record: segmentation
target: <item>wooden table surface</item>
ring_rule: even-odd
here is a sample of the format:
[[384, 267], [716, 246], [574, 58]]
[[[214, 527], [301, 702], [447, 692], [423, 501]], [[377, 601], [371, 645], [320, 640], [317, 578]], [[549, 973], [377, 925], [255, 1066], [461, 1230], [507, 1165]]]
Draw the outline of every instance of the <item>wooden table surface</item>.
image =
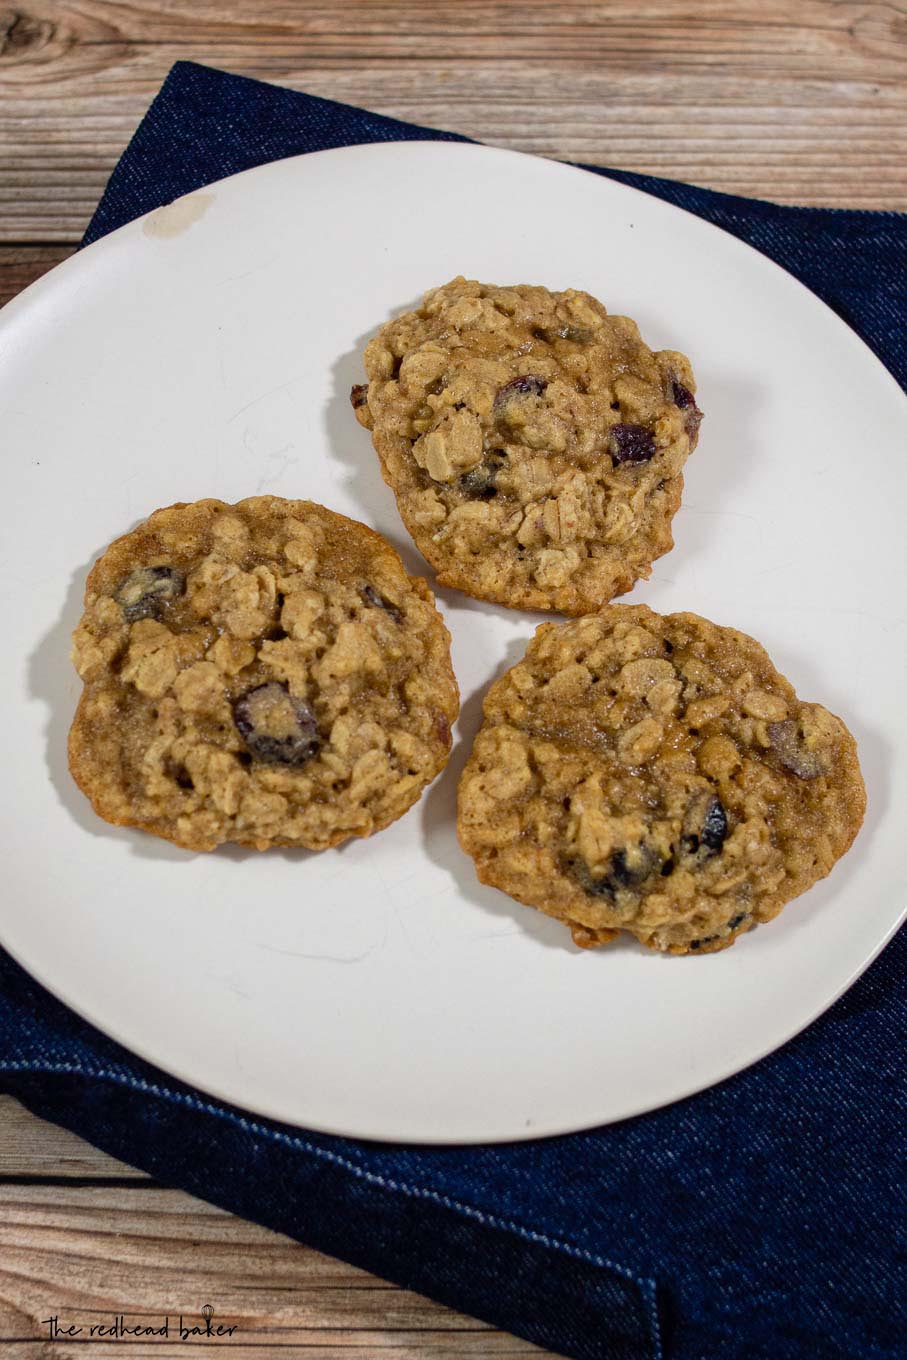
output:
[[[597, 3], [422, 0], [316, 3], [306, 0], [184, 1], [0, 0], [0, 304], [74, 250], [112, 168], [172, 62], [192, 59], [525, 151], [653, 173], [778, 202], [907, 210], [907, 0], [870, 4], [833, 0], [619, 0]], [[230, 1354], [251, 1358], [281, 1346], [328, 1358], [391, 1354], [399, 1360], [541, 1356], [540, 1350], [153, 1182], [70, 1135], [36, 1119], [9, 1098], [0, 1098], [0, 1353], [5, 1358], [62, 1356], [69, 1343], [48, 1340], [47, 1316], [87, 1324], [118, 1312], [191, 1314], [209, 1300], [218, 1318], [237, 1323]], [[188, 1345], [87, 1342], [82, 1337], [79, 1356], [125, 1354], [186, 1355]]]

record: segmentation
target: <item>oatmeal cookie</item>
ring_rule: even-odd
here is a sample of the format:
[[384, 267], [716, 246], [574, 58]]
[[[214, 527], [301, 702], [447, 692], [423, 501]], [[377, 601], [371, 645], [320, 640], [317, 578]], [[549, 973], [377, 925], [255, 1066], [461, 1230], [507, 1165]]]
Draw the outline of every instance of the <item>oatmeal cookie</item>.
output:
[[383, 828], [406, 812], [447, 762], [459, 699], [450, 660], [449, 636], [425, 582], [407, 576], [396, 552], [373, 530], [313, 503], [260, 495], [231, 505], [212, 499], [162, 509], [109, 547], [89, 573], [83, 616], [74, 635], [73, 661], [85, 685], [68, 739], [71, 773], [100, 816], [114, 824], [135, 826], [193, 850], [209, 850], [226, 841], [252, 847], [291, 846], [323, 849]]
[[537, 286], [494, 287], [459, 278], [426, 294], [421, 307], [386, 324], [364, 351], [368, 383], [353, 387], [351, 399], [358, 421], [371, 431], [386, 482], [393, 488], [406, 527], [442, 582], [477, 597], [520, 608], [550, 609], [574, 615], [594, 611], [650, 573], [652, 562], [673, 547], [671, 522], [681, 500], [683, 465], [696, 443], [701, 418], [690, 363], [680, 352], [649, 350], [632, 319], [608, 315], [602, 303], [581, 291], [552, 292]]
[[458, 828], [463, 849], [475, 859], [479, 879], [565, 922], [583, 948], [607, 943], [624, 929], [653, 949], [677, 954], [720, 950], [757, 924], [770, 920], [791, 900], [827, 874], [852, 843], [862, 822], [866, 800], [854, 740], [842, 722], [820, 705], [802, 702], [756, 640], [688, 613], [661, 616], [644, 606], [613, 605], [596, 615], [562, 625], [542, 624], [522, 660], [491, 687], [484, 704], [485, 717], [460, 783]]

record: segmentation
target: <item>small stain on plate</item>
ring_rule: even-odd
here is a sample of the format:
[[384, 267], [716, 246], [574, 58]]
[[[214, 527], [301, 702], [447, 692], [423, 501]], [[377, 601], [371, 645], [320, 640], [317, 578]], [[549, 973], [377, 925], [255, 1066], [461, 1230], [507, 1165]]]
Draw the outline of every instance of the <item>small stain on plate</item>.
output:
[[181, 234], [202, 217], [216, 197], [213, 193], [196, 192], [182, 197], [153, 211], [143, 222], [143, 231], [146, 236], [161, 239], [172, 238]]

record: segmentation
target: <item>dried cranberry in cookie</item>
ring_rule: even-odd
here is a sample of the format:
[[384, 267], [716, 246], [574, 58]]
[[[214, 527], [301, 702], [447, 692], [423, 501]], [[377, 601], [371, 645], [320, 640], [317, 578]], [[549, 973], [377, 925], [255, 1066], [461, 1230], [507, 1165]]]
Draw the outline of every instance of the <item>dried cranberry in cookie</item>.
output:
[[609, 449], [615, 466], [626, 463], [633, 464], [648, 462], [655, 456], [656, 450], [654, 433], [645, 426], [623, 423], [618, 423], [611, 427]]
[[300, 767], [316, 754], [320, 746], [317, 719], [308, 704], [291, 694], [286, 685], [271, 682], [254, 687], [239, 696], [232, 702], [234, 722], [250, 753], [258, 760]]
[[157, 565], [138, 568], [130, 573], [120, 584], [115, 593], [115, 598], [120, 606], [126, 621], [131, 623], [143, 618], [159, 616], [165, 605], [182, 595], [185, 588], [185, 580], [182, 573], [167, 565]]
[[495, 420], [509, 424], [511, 412], [516, 414], [528, 399], [542, 397], [548, 385], [548, 379], [539, 376], [527, 374], [512, 379], [499, 389], [495, 396], [492, 410]]
[[372, 585], [366, 583], [360, 587], [360, 594], [364, 603], [371, 607], [384, 609], [393, 619], [398, 624], [403, 622], [403, 615], [397, 606], [379, 594]]

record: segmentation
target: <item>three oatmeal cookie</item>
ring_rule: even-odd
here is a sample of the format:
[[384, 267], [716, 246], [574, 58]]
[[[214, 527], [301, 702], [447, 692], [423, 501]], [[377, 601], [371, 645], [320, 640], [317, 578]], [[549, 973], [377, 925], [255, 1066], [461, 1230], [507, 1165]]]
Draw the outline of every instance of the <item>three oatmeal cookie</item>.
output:
[[[671, 519], [680, 503], [683, 464], [696, 445], [700, 418], [689, 361], [676, 351], [650, 352], [634, 324], [577, 290], [490, 286], [459, 278], [426, 294], [421, 307], [386, 324], [365, 350], [366, 382], [351, 393], [411, 535], [443, 583], [493, 602], [583, 616], [563, 625], [541, 625], [522, 660], [490, 688], [482, 724], [459, 785], [458, 833], [482, 880], [566, 923], [578, 945], [593, 948], [627, 931], [652, 949], [675, 954], [722, 950], [829, 872], [857, 835], [866, 805], [854, 740], [841, 721], [818, 704], [803, 703], [753, 638], [688, 613], [661, 616], [645, 606], [608, 605], [672, 546]], [[100, 816], [202, 851], [220, 845], [329, 847], [383, 828], [407, 811], [447, 762], [459, 702], [447, 632], [425, 582], [407, 576], [398, 555], [377, 532], [311, 502], [260, 496], [229, 505], [214, 499], [164, 508], [110, 546], [90, 572], [72, 656], [85, 685], [69, 737], [70, 770]]]
[[826, 875], [850, 846], [864, 818], [865, 794], [854, 741], [842, 722], [820, 705], [802, 702], [756, 640], [688, 613], [661, 616], [645, 606], [612, 605], [595, 616], [538, 629], [523, 660], [491, 686], [484, 703], [484, 721], [460, 781], [458, 829], [463, 849], [474, 858], [480, 880], [566, 923], [579, 946], [603, 945], [625, 930], [650, 948], [675, 954], [722, 950]]
[[404, 523], [441, 583], [510, 607], [552, 610], [574, 615], [590, 613], [650, 574], [652, 562], [673, 547], [671, 521], [681, 502], [683, 464], [696, 445], [700, 418], [689, 359], [674, 351], [651, 352], [631, 319], [612, 315], [586, 292], [529, 286], [496, 287], [460, 278], [426, 293], [421, 306], [385, 324], [364, 351], [367, 383], [353, 387], [351, 398], [358, 421], [371, 431], [385, 480], [393, 488]]
[[114, 824], [135, 826], [194, 850], [209, 850], [226, 841], [265, 850], [273, 845], [322, 849], [383, 828], [407, 811], [447, 762], [458, 701], [446, 629], [424, 581], [408, 577], [395, 550], [369, 528], [313, 503], [260, 495], [231, 505], [212, 499], [162, 509], [109, 547], [88, 575], [83, 616], [74, 635], [73, 660], [85, 685], [69, 737], [70, 769], [99, 815]]

